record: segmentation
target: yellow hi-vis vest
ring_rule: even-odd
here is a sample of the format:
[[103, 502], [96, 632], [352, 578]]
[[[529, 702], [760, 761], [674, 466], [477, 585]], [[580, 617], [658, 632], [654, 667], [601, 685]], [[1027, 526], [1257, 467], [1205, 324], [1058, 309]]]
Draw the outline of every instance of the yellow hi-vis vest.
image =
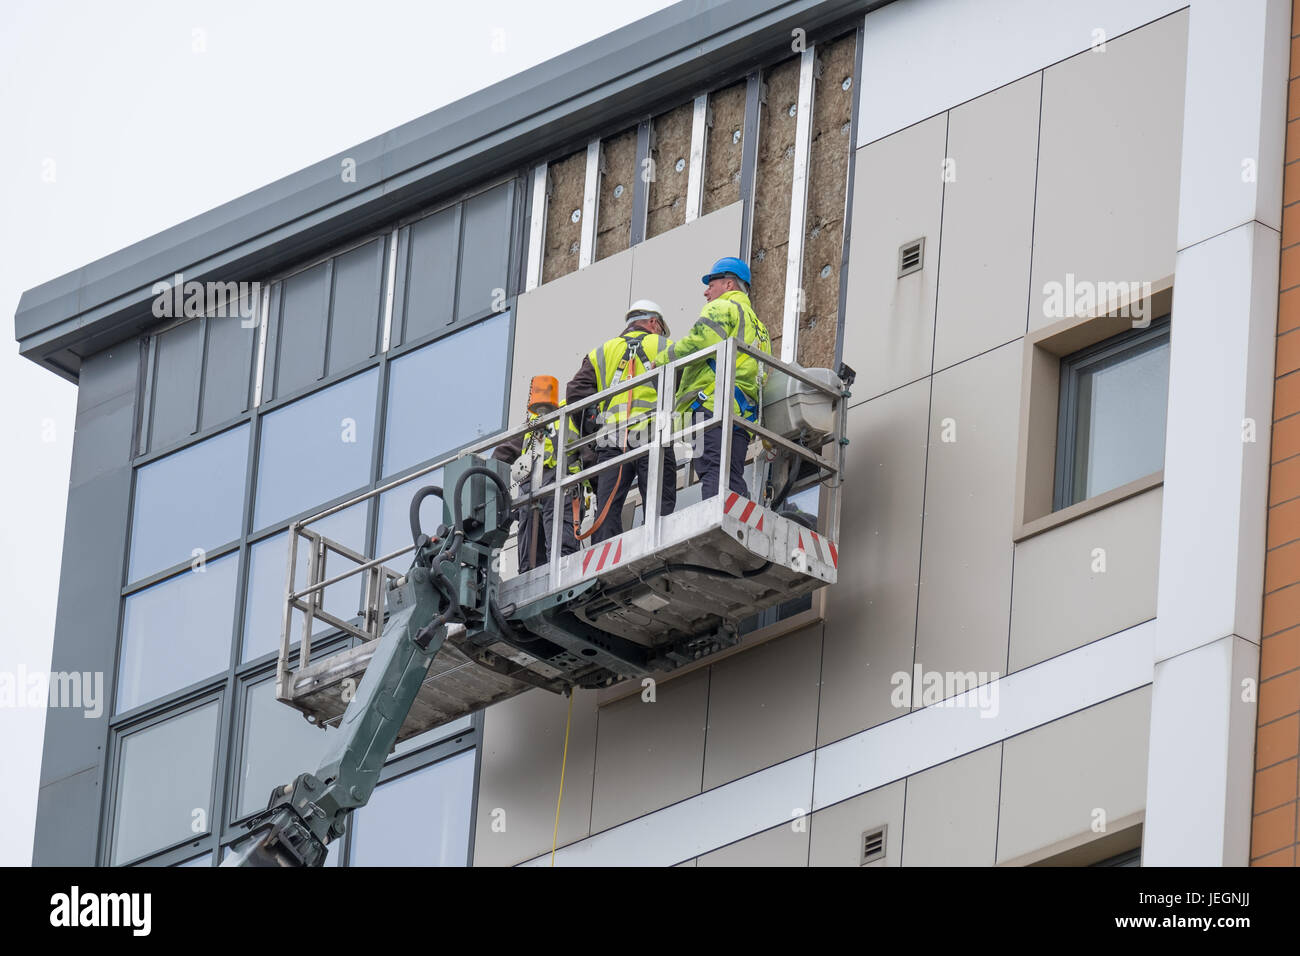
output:
[[[587, 356], [595, 372], [597, 391], [603, 391], [618, 382], [623, 382], [642, 374], [649, 369], [648, 360], [669, 344], [664, 337], [636, 329], [632, 329], [592, 350]], [[633, 427], [642, 428], [649, 424], [657, 405], [657, 392], [653, 383], [643, 383], [600, 403], [601, 422], [606, 425], [619, 423], [630, 417], [645, 419]], [[629, 410], [629, 394], [632, 402]]]
[[[755, 314], [747, 294], [739, 291], [729, 291], [705, 305], [698, 320], [687, 335], [678, 341], [665, 343], [661, 352], [650, 355], [656, 365], [671, 362], [713, 345], [726, 338], [733, 337], [770, 355], [771, 347], [767, 329]], [[674, 402], [677, 413], [700, 409], [711, 413], [714, 407], [715, 371], [709, 364], [715, 358], [711, 355], [708, 359], [690, 363], [683, 371]], [[735, 386], [740, 395], [733, 394], [733, 413], [755, 421], [760, 369], [759, 361], [746, 354], [738, 352], [736, 360]], [[743, 408], [740, 400], [743, 396], [746, 402]]]
[[[553, 471], [556, 465], [556, 456], [554, 440], [558, 430], [558, 421], [551, 421], [537, 431], [535, 436], [533, 431], [526, 432], [523, 437], [523, 446], [525, 450], [534, 447], [534, 443], [540, 438], [543, 444], [543, 462], [546, 469]], [[568, 473], [574, 474], [581, 470], [581, 463], [576, 455], [571, 453], [580, 437], [576, 421], [573, 417], [569, 417], [567, 426], [566, 453], [570, 458]], [[541, 416], [529, 411], [529, 422], [533, 422]], [[565, 405], [564, 400], [560, 400], [560, 406]]]

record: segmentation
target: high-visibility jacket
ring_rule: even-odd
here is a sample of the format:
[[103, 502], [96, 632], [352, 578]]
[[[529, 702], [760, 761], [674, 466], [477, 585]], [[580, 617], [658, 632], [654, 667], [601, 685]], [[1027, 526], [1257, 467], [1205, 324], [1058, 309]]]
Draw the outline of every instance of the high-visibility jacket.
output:
[[[587, 356], [595, 373], [597, 391], [602, 391], [619, 382], [624, 382], [649, 370], [648, 360], [670, 343], [666, 338], [638, 329], [631, 329], [593, 349]], [[657, 406], [657, 392], [653, 382], [647, 382], [617, 394], [600, 404], [601, 421], [605, 424], [616, 424], [630, 417], [645, 419], [634, 427], [645, 427]]]
[[[696, 323], [684, 338], [668, 344], [651, 358], [656, 365], [668, 363], [733, 337], [770, 355], [771, 347], [767, 330], [754, 312], [748, 296], [740, 291], [728, 291], [705, 305]], [[701, 409], [711, 413], [714, 408], [715, 371], [716, 353], [706, 359], [688, 364], [682, 373], [673, 405], [678, 413]], [[756, 359], [744, 353], [737, 353], [734, 392], [732, 397], [734, 414], [752, 421], [757, 419], [759, 373], [766, 374]]]
[[[525, 432], [523, 436], [523, 449], [535, 448], [535, 442], [541, 440], [543, 448], [543, 462], [546, 469], [553, 472], [556, 465], [556, 456], [554, 439], [558, 432], [558, 421], [553, 420], [535, 432]], [[569, 459], [568, 472], [574, 474], [581, 470], [582, 465], [576, 454], [570, 454], [580, 437], [577, 423], [573, 417], [569, 417], [567, 426], [566, 455]], [[528, 421], [533, 422], [541, 416], [530, 411]], [[560, 406], [566, 403], [561, 400]]]

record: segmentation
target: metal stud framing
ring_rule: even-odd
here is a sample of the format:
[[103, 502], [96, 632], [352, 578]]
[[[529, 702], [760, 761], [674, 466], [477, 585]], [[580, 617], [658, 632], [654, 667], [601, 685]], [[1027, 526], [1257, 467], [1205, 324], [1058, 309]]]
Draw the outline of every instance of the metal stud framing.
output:
[[801, 53], [795, 148], [791, 195], [781, 350], [782, 361], [792, 362], [796, 360], [800, 313], [803, 309], [802, 278], [802, 267], [807, 201], [808, 166], [811, 142], [811, 126], [816, 47], [810, 46]]

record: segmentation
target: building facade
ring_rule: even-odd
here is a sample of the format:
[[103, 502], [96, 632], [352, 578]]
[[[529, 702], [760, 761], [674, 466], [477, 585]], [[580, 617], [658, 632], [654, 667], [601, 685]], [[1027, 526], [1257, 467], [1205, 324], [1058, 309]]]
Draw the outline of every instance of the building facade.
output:
[[[721, 255], [746, 257], [775, 355], [810, 366], [855, 368], [836, 584], [752, 618], [738, 647], [654, 679], [561, 697], [535, 689], [401, 744], [332, 864], [562, 864], [723, 865], [1296, 865], [1300, 734], [1300, 586], [1297, 445], [1300, 281], [1283, 203], [1293, 199], [1292, 4], [1286, 0], [911, 0], [764, 4], [727, 0], [705, 9], [670, 8], [24, 295], [15, 322], [22, 353], [80, 385], [52, 671], [104, 682], [110, 706], [91, 718], [69, 698], [48, 713], [33, 861], [44, 865], [216, 864], [273, 786], [314, 767], [326, 735], [273, 698], [290, 524], [521, 423], [531, 375], [572, 376], [586, 350], [615, 333], [630, 301], [655, 298], [678, 335], [699, 312], [699, 276]], [[325, 519], [323, 533], [371, 557], [401, 547], [411, 484]], [[358, 587], [341, 583], [324, 600], [341, 617], [354, 615]], [[401, 823], [418, 812], [428, 823], [414, 840]], [[322, 628], [318, 647], [346, 646]]]

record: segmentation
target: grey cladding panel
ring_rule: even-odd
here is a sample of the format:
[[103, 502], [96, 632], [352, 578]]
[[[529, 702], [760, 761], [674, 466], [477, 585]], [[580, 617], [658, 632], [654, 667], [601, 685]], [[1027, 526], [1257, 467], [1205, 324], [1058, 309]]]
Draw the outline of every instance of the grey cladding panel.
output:
[[375, 355], [378, 346], [379, 322], [383, 304], [386, 239], [380, 237], [335, 258], [333, 268], [333, 291], [329, 338], [328, 373], [332, 374], [351, 367]]
[[277, 357], [274, 396], [280, 398], [322, 378], [329, 289], [328, 279], [329, 263], [322, 263], [284, 280], [279, 289], [280, 300], [275, 353]]
[[201, 428], [205, 429], [232, 419], [248, 409], [251, 397], [253, 355], [258, 336], [258, 329], [256, 323], [246, 326], [239, 316], [208, 318], [207, 349], [204, 361], [204, 375], [201, 420]]
[[200, 375], [202, 346], [201, 321], [192, 320], [165, 332], [157, 337], [157, 352], [150, 426], [150, 449], [164, 447], [187, 437], [194, 432], [197, 414], [198, 380]]
[[506, 285], [510, 244], [512, 182], [507, 182], [468, 200], [463, 205], [461, 250], [456, 315], [459, 320], [483, 314], [491, 309], [499, 289], [503, 298]]
[[402, 342], [415, 340], [450, 323], [454, 306], [458, 232], [458, 208], [449, 208], [411, 224], [406, 234], [407, 262], [403, 295], [398, 297], [401, 308], [396, 322], [403, 329]]

